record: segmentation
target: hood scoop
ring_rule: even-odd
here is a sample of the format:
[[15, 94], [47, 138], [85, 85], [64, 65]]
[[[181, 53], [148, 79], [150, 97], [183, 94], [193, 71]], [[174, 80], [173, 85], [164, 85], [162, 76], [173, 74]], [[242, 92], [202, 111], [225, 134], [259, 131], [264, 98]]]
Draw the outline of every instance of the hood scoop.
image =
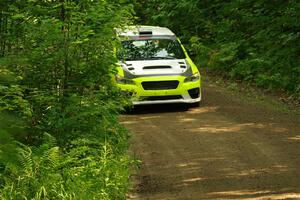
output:
[[127, 77], [131, 77], [154, 76], [159, 76], [178, 75], [182, 75], [186, 73], [190, 73], [191, 69], [190, 68], [184, 59], [162, 59], [158, 60], [146, 60], [128, 61], [122, 65], [122, 66]]
[[144, 66], [143, 68], [144, 70], [151, 69], [169, 69], [173, 68], [170, 66], [165, 65], [161, 66]]

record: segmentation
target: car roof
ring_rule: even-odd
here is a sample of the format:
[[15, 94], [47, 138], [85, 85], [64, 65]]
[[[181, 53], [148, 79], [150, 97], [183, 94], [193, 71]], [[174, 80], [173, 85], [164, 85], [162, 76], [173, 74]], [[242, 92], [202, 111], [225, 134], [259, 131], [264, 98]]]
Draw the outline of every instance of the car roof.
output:
[[135, 25], [137, 26], [128, 26], [123, 29], [117, 29], [117, 32], [119, 36], [126, 36], [130, 37], [139, 36], [142, 34], [147, 35], [147, 34], [151, 34], [153, 36], [175, 36], [175, 35], [172, 31], [165, 27], [153, 26]]

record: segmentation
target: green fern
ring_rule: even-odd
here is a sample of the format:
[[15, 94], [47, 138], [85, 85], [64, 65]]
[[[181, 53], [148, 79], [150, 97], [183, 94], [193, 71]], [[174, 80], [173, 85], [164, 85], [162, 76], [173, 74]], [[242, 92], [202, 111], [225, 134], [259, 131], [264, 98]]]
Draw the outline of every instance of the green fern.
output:
[[1, 199], [17, 199], [22, 197], [31, 199], [48, 199], [48, 198], [53, 191], [57, 191], [60, 186], [62, 179], [61, 175], [57, 172], [57, 168], [60, 163], [60, 151], [59, 147], [53, 145], [57, 144], [52, 136], [48, 134], [44, 134], [44, 143], [38, 147], [32, 148], [28, 146], [18, 142], [14, 142], [16, 145], [15, 157], [16, 156], [18, 162], [10, 162], [8, 159], [5, 163], [4, 161], [6, 177], [5, 182], [6, 187], [1, 190]]

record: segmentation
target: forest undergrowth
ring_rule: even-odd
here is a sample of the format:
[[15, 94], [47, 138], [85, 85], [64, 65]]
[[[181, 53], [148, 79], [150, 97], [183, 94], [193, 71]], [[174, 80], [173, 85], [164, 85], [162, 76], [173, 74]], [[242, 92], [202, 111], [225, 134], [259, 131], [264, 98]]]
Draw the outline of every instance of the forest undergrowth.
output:
[[132, 21], [133, 11], [132, 6], [128, 1], [115, 0], [111, 1], [73, 0], [19, 0], [15, 1], [1, 0], [0, 5], [0, 109], [0, 199], [103, 199], [124, 199], [129, 186], [129, 167], [133, 161], [127, 154], [129, 133], [118, 123], [118, 114], [128, 102], [127, 97], [123, 96], [111, 81], [116, 61], [114, 54], [114, 49], [118, 44], [114, 28], [123, 26]]

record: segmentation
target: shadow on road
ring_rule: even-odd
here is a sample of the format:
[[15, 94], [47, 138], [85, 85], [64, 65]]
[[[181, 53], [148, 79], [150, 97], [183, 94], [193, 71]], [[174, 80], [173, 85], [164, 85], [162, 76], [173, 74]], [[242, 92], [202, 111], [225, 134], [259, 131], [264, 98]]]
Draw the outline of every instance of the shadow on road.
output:
[[134, 108], [130, 109], [129, 108], [125, 114], [148, 114], [163, 113], [182, 112], [186, 111], [188, 110], [190, 106], [187, 104], [159, 104], [155, 105], [142, 105], [134, 106]]

